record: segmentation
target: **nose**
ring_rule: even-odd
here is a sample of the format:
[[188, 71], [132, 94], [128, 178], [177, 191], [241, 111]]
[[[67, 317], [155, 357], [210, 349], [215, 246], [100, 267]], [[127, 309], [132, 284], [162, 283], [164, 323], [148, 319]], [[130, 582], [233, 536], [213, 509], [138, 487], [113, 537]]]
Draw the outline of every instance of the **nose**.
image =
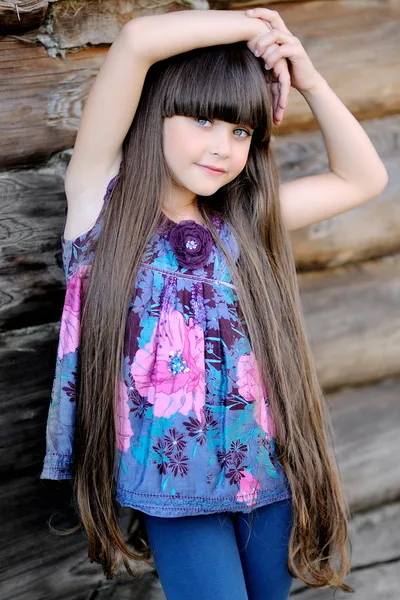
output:
[[221, 158], [225, 158], [229, 156], [230, 152], [231, 144], [231, 138], [232, 134], [230, 130], [222, 126], [223, 127], [215, 127], [214, 134], [212, 138], [211, 148], [210, 149], [212, 154], [218, 154]]

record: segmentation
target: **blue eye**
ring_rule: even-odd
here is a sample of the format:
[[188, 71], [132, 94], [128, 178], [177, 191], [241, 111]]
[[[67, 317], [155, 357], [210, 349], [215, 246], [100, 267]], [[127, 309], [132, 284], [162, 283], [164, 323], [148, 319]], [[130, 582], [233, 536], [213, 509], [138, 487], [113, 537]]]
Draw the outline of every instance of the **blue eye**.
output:
[[[243, 136], [236, 136], [234, 137], [239, 137], [245, 139], [249, 136], [251, 137], [252, 133], [247, 130], [242, 128], [238, 128], [233, 131], [241, 131], [245, 133], [247, 135]], [[205, 117], [194, 117], [194, 120], [198, 122], [200, 121], [207, 122], [211, 123], [211, 119], [209, 119]]]
[[243, 129], [239, 128], [241, 129], [237, 129], [234, 131], [241, 131], [247, 134], [246, 136], [238, 136], [240, 137], [244, 137], [251, 136], [251, 135], [247, 130]]
[[205, 121], [212, 122], [209, 119], [200, 117], [195, 117], [195, 120], [198, 121]]

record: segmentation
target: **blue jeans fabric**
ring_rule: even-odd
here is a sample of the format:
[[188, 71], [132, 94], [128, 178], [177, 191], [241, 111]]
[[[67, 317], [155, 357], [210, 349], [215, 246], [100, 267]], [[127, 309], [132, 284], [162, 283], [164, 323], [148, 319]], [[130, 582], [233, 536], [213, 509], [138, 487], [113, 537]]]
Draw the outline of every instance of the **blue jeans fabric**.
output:
[[167, 600], [286, 600], [289, 596], [293, 579], [287, 569], [288, 546], [292, 522], [292, 504], [289, 498], [253, 510], [253, 514], [228, 512], [173, 518], [158, 517], [145, 514], [144, 518], [150, 546], [163, 590]]

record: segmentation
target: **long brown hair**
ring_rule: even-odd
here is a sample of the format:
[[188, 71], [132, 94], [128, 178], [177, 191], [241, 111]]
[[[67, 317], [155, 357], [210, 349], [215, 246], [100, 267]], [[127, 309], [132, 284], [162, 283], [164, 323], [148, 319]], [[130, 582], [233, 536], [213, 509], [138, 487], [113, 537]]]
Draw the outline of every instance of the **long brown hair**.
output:
[[[349, 508], [343, 495], [337, 462], [333, 449], [333, 432], [306, 335], [302, 314], [295, 265], [289, 237], [280, 217], [279, 174], [271, 147], [272, 119], [271, 93], [261, 59], [256, 59], [244, 42], [192, 50], [156, 63], [148, 70], [137, 111], [123, 144], [123, 161], [118, 179], [104, 211], [103, 229], [95, 244], [95, 255], [85, 294], [81, 325], [80, 358], [80, 380], [76, 421], [74, 499], [78, 516], [87, 533], [90, 560], [102, 564], [106, 577], [111, 579], [122, 561], [131, 575], [129, 560], [151, 559], [151, 552], [140, 527], [136, 541], [126, 544], [119, 527], [116, 485], [119, 468], [116, 449], [116, 412], [119, 381], [122, 375], [123, 350], [128, 307], [143, 253], [162, 218], [162, 193], [171, 177], [162, 150], [163, 119], [174, 115], [199, 116], [248, 125], [254, 129], [246, 167], [235, 179], [210, 196], [198, 196], [198, 208], [218, 247], [226, 256], [236, 288], [240, 313], [267, 389], [276, 432], [275, 444], [277, 456], [287, 475], [292, 492], [293, 522], [289, 545], [288, 566], [292, 576], [314, 587], [333, 587], [353, 591], [343, 580], [351, 567], [347, 549]], [[212, 210], [217, 211], [233, 230], [240, 248], [240, 255], [236, 264], [221, 241], [210, 215]]]

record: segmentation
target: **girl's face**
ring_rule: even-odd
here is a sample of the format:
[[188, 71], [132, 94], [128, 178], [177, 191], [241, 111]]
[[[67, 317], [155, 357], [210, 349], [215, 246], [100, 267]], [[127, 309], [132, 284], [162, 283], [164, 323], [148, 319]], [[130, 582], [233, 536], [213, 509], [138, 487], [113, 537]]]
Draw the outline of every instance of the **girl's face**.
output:
[[[205, 196], [212, 195], [220, 188], [236, 178], [245, 167], [251, 142], [252, 129], [246, 126], [198, 117], [176, 116], [164, 118], [163, 135], [163, 150], [168, 165], [180, 187], [179, 192], [182, 201], [193, 198], [193, 194]], [[200, 165], [206, 165], [224, 170], [221, 172], [211, 172]]]

